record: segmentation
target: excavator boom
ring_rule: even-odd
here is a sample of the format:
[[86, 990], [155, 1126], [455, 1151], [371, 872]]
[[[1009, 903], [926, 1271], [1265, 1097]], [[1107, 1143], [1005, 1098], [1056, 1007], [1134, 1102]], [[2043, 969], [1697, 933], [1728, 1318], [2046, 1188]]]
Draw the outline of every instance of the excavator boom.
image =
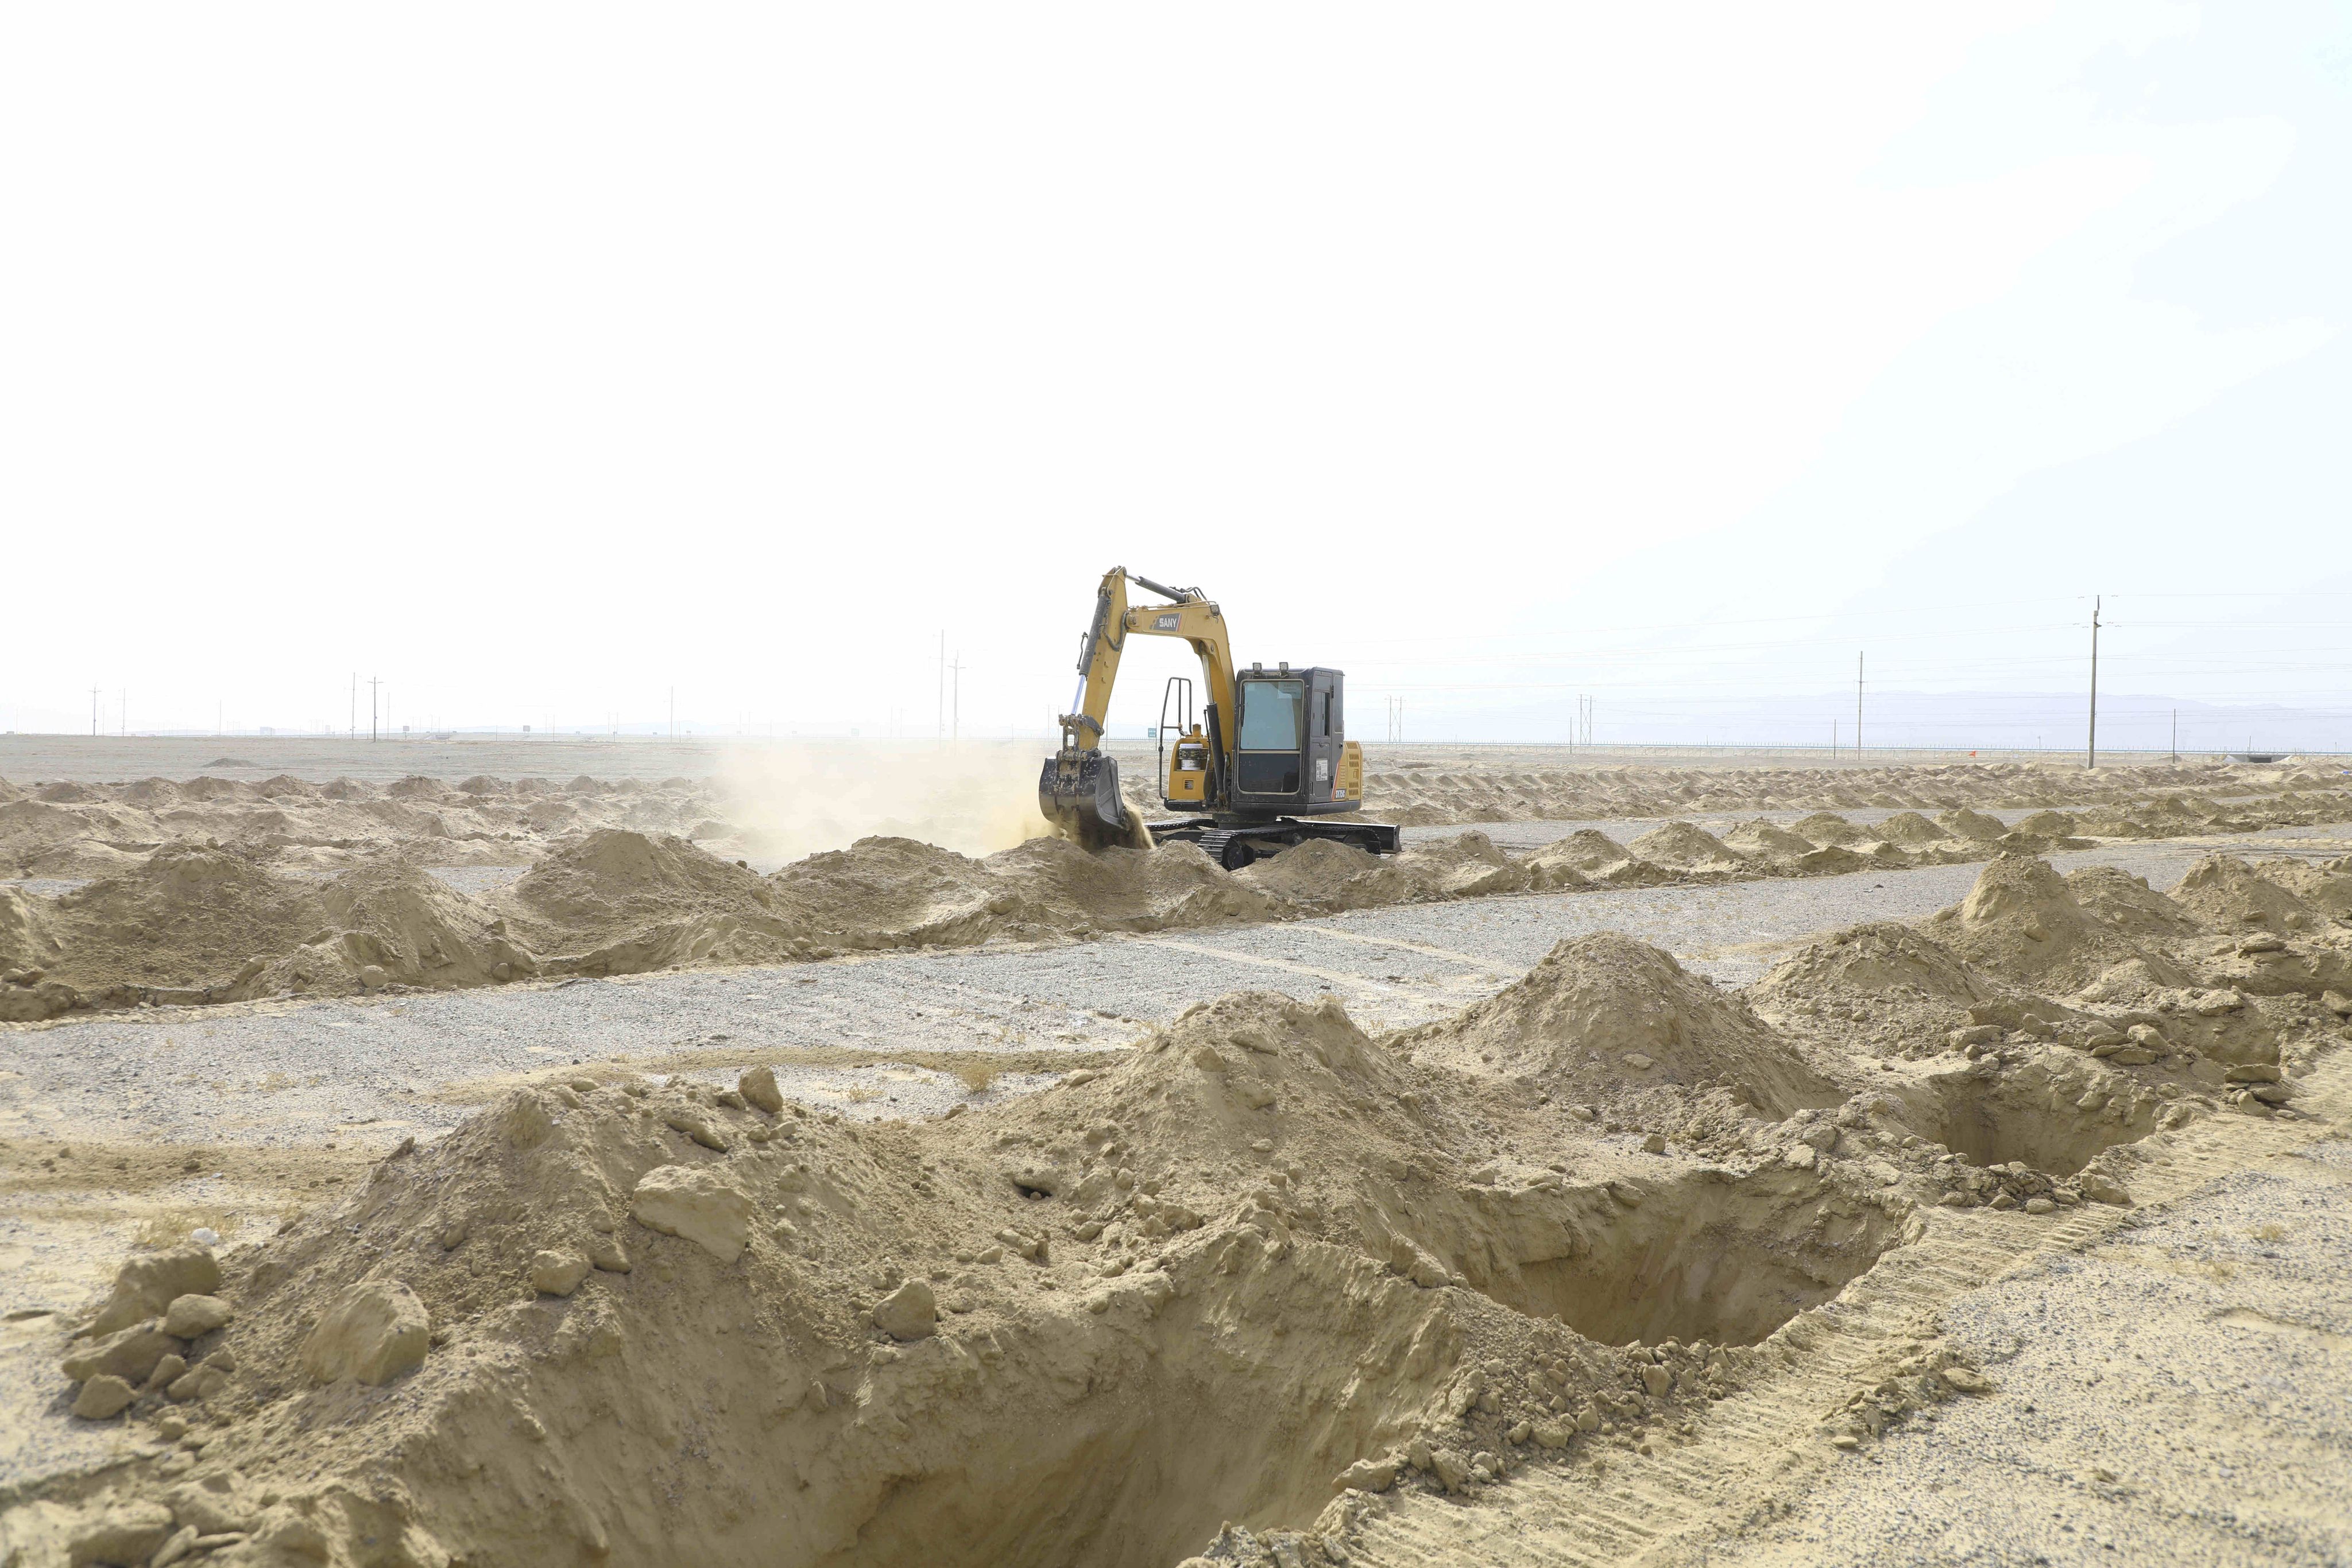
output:
[[[1061, 717], [1062, 745], [1040, 775], [1039, 801], [1041, 810], [1063, 835], [1091, 850], [1115, 844], [1149, 845], [1149, 833], [1122, 801], [1116, 760], [1101, 748], [1110, 696], [1129, 634], [1172, 636], [1190, 642], [1199, 658], [1209, 702], [1233, 713], [1234, 672], [1225, 624], [1219, 608], [1195, 590], [1171, 589], [1114, 567], [1101, 580], [1095, 613], [1082, 640], [1077, 668], [1080, 679], [1072, 711]], [[1129, 607], [1126, 594], [1129, 581], [1174, 602]]]

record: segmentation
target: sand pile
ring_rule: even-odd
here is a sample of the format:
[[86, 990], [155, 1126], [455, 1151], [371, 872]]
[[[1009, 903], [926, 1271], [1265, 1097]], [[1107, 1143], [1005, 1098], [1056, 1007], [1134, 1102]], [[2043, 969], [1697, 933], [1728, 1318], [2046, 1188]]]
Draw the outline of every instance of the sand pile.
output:
[[540, 969], [540, 960], [506, 933], [505, 922], [479, 904], [412, 867], [395, 866], [352, 872], [323, 885], [319, 894], [328, 927], [289, 956], [267, 967], [240, 988], [248, 996], [281, 993], [341, 994], [394, 984], [434, 988], [478, 986], [527, 977]]
[[1503, 770], [1384, 760], [1367, 773], [1365, 810], [1370, 814], [1419, 827], [1486, 821], [1603, 819], [1779, 810], [2008, 810], [2084, 805], [2113, 810], [2159, 793], [2252, 794], [2275, 790], [2327, 791], [2341, 780], [2315, 772], [2206, 764], [2099, 769], [2095, 775], [2069, 767], [1982, 763], [1866, 768], [1677, 768], [1625, 766]]
[[[132, 1467], [77, 1501], [18, 1511], [27, 1563], [144, 1560], [174, 1540], [203, 1540], [225, 1560], [505, 1563], [1171, 1562], [1242, 1519], [1278, 1562], [1338, 1563], [1370, 1497], [1396, 1485], [1472, 1492], [1518, 1468], [1642, 1437], [1735, 1385], [1758, 1364], [1745, 1344], [1833, 1292], [1895, 1238], [1887, 1206], [1778, 1165], [1743, 1179], [1600, 1149], [1557, 1112], [1539, 1122], [1566, 1159], [1462, 1174], [1461, 1134], [1498, 1116], [1532, 1137], [1538, 1121], [1390, 1056], [1336, 1008], [1249, 993], [1192, 1009], [1115, 1070], [1004, 1107], [923, 1124], [845, 1125], [783, 1103], [758, 1071], [733, 1091], [582, 1076], [508, 1096], [429, 1150], [397, 1153], [345, 1201], [217, 1261], [194, 1249], [143, 1256], [66, 1358], [89, 1408], [125, 1400], [136, 1423], [202, 1424], [209, 1438], [192, 1463]], [[1570, 1326], [1577, 1320], [1640, 1344], [1612, 1348]]]
[[[1358, 1523], [1398, 1486], [1472, 1495], [1523, 1468], [1612, 1453], [1681, 1432], [1702, 1404], [1802, 1347], [1801, 1318], [1912, 1233], [1924, 1206], [2012, 1210], [2023, 1225], [2088, 1201], [2126, 1202], [2135, 1140], [2220, 1110], [2294, 1115], [2299, 1073], [2343, 1025], [2306, 997], [2190, 986], [2146, 1003], [2059, 998], [2048, 981], [2134, 943], [2153, 961], [2260, 961], [2277, 935], [2242, 915], [2277, 907], [2242, 868], [2218, 865], [2169, 913], [2144, 888], [2002, 857], [1960, 908], [1918, 930], [1880, 924], [1838, 933], [1780, 965], [1748, 1006], [1622, 936], [1564, 943], [1517, 984], [1450, 1020], [1370, 1040], [1337, 1006], [1248, 992], [1190, 1008], [1115, 1067], [927, 1123], [845, 1124], [788, 1103], [759, 1068], [729, 1088], [571, 1067], [494, 1103], [430, 1149], [402, 1147], [357, 1188], [254, 1248], [143, 1251], [58, 1352], [83, 1416], [194, 1444], [24, 1501], [7, 1520], [23, 1566], [151, 1560], [203, 1543], [216, 1562], [338, 1563], [1173, 1562], [1215, 1538], [1225, 1562], [1345, 1563]], [[614, 907], [597, 867], [700, 910], [732, 894], [682, 847], [610, 845], [575, 857], [549, 908]], [[444, 921], [450, 945], [489, 938], [394, 878], [336, 884], [346, 926], [404, 934]], [[1047, 903], [1086, 868], [1040, 855], [1003, 873]], [[971, 861], [930, 868], [950, 896], [994, 873]], [[1868, 1407], [1825, 1414], [1823, 1433], [1874, 1434]], [[2016, 961], [2022, 945], [2056, 942], [2063, 963]], [[912, 852], [884, 841], [862, 846], [869, 865]]]
[[[1988, 866], [1961, 904], [1938, 913], [1926, 923], [1927, 932], [1977, 966], [2010, 980], [2058, 991], [2072, 990], [2114, 965], [2136, 960], [2167, 973], [2170, 964], [2132, 928], [2113, 929], [2078, 902], [2074, 888], [2044, 862], [2005, 852]], [[2104, 888], [2104, 881], [2092, 879], [2087, 885]]]
[[743, 867], [720, 860], [683, 839], [606, 828], [564, 844], [493, 897], [489, 906], [520, 943], [541, 956], [538, 967], [552, 971], [591, 974], [625, 973], [690, 963], [772, 963], [813, 956], [816, 947], [804, 926], [782, 907], [770, 882]]
[[1598, 1103], [1639, 1097], [1662, 1087], [1685, 1091], [1727, 1088], [1735, 1099], [1780, 1116], [1802, 1105], [1833, 1103], [1840, 1097], [1827, 1079], [1741, 1002], [1682, 968], [1669, 953], [1614, 933], [1563, 941], [1521, 980], [1456, 1017], [1405, 1033], [1398, 1045], [1420, 1059], [1464, 1071], [1527, 1079], [1557, 1095]]
[[1527, 860], [1531, 875], [1542, 879], [1546, 885], [1576, 885], [1575, 878], [1612, 886], [1654, 885], [1674, 880], [1673, 872], [1633, 855], [1628, 849], [1593, 829], [1580, 830], [1533, 852]]
[[560, 795], [546, 780], [472, 779], [455, 788], [416, 776], [380, 787], [342, 778], [320, 786], [283, 775], [255, 783], [206, 776], [177, 782], [157, 778], [120, 784], [58, 783], [0, 795], [0, 873], [21, 877], [75, 878], [116, 874], [166, 844], [211, 842], [239, 851], [278, 871], [333, 871], [403, 859], [422, 865], [518, 865], [529, 863], [561, 838], [607, 827], [696, 837], [742, 854], [718, 788], [681, 779], [651, 787], [639, 780], [576, 780]]
[[153, 854], [126, 874], [101, 879], [43, 904], [37, 916], [55, 946], [44, 977], [89, 996], [151, 988], [189, 990], [233, 987], [252, 979], [268, 961], [292, 952], [326, 923], [326, 913], [316, 887], [271, 875], [249, 855], [222, 848], [175, 844]]
[[[1744, 859], [1714, 836], [1688, 823], [1676, 821], [1633, 838], [1627, 847], [1633, 855], [1698, 880], [1728, 879], [1749, 870]], [[1801, 852], [1809, 852], [1812, 846], [1808, 843]]]
[[[0, 889], [0, 1019], [49, 1018], [73, 1007], [210, 1001], [391, 985], [456, 987], [534, 976], [628, 973], [674, 966], [783, 963], [858, 949], [1082, 939], [1107, 932], [1175, 929], [1447, 899], [1903, 868], [2084, 841], [2013, 831], [1964, 807], [1946, 811], [1950, 832], [1909, 811], [1871, 830], [1819, 811], [1787, 828], [1754, 820], [1720, 840], [1687, 821], [1668, 822], [1625, 846], [1590, 828], [1517, 857], [1475, 831], [1383, 858], [1316, 842], [1229, 875], [1185, 844], [1087, 856], [1045, 837], [978, 859], [908, 838], [876, 837], [797, 862], [767, 879], [709, 848], [726, 842], [721, 823], [690, 823], [703, 840], [605, 825], [553, 836], [602, 815], [674, 821], [711, 807], [690, 783], [467, 779], [454, 789], [417, 777], [377, 791], [342, 780], [315, 789], [299, 781], [153, 780], [114, 788], [102, 802], [19, 800], [0, 807], [35, 838], [85, 830], [27, 813], [148, 810], [156, 822], [175, 823], [194, 799], [237, 802], [246, 835], [231, 844], [63, 839], [61, 853], [110, 857], [118, 869], [68, 902]], [[287, 872], [315, 863], [403, 867], [505, 859], [542, 838], [548, 846], [525, 877], [484, 899], [469, 899], [407, 873], [362, 900]], [[174, 936], [169, 911], [146, 909], [138, 891], [193, 855], [227, 856], [242, 868], [235, 890], [218, 889], [194, 943]], [[2163, 905], [2147, 895], [2092, 912], [2106, 967], [2137, 962], [2129, 941]], [[329, 844], [271, 802], [307, 803], [357, 835]], [[2344, 796], [2295, 796], [2268, 815], [2316, 819], [2352, 809]], [[2116, 986], [2178, 984], [2180, 976], [2160, 957], [2113, 980]], [[1985, 964], [2050, 963], [2067, 938]], [[2338, 888], [2297, 918], [2324, 920], [2352, 896]], [[2054, 834], [2071, 820], [2047, 812], [2039, 826]], [[496, 833], [466, 821], [509, 821]]]

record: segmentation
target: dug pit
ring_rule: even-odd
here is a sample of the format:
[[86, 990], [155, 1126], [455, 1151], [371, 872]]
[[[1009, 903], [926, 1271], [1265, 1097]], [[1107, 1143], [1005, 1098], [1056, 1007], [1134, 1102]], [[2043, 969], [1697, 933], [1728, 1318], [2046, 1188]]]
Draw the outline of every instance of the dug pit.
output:
[[1608, 1344], [1683, 1343], [1756, 1344], [1802, 1312], [1832, 1298], [1900, 1239], [1900, 1226], [1882, 1208], [1851, 1199], [1804, 1173], [1771, 1170], [1740, 1179], [1722, 1171], [1704, 1170], [1657, 1181], [1612, 1184], [1606, 1211], [1584, 1224], [1578, 1255], [1532, 1261], [1486, 1285], [1487, 1293], [1517, 1312], [1558, 1319], [1589, 1339]]

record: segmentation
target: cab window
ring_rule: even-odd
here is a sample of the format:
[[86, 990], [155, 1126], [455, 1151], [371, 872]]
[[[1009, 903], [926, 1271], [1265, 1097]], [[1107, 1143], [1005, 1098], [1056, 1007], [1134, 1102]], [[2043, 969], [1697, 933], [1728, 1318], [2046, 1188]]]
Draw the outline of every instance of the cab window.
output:
[[1276, 681], [1244, 682], [1238, 744], [1243, 750], [1297, 750], [1302, 745], [1306, 702], [1303, 681]]

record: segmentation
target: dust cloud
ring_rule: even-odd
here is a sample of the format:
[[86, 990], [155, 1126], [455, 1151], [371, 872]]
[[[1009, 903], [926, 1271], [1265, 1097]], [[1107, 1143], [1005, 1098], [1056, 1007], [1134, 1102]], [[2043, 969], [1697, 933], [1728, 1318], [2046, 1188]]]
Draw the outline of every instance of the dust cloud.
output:
[[1034, 803], [1037, 778], [1046, 743], [870, 741], [769, 747], [725, 754], [716, 780], [738, 846], [753, 860], [782, 863], [878, 835], [909, 838], [970, 855], [986, 855], [1051, 833]]

